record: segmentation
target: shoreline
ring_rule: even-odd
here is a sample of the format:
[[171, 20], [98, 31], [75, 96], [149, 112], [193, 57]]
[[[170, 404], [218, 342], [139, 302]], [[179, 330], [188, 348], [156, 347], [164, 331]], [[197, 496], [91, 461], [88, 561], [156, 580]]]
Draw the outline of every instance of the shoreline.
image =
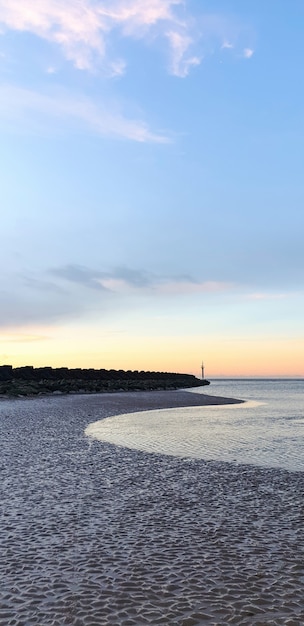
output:
[[186, 391], [182, 390], [173, 391], [122, 392], [118, 392], [114, 394], [98, 394], [98, 397], [103, 400], [102, 404], [103, 408], [107, 413], [107, 417], [124, 414], [133, 413], [144, 411], [191, 407], [200, 406], [209, 406], [233, 404], [241, 404], [246, 401], [242, 400], [205, 394]]
[[[11, 396], [7, 395], [0, 395], [0, 401], [32, 400], [79, 398], [83, 397], [94, 398], [99, 398], [103, 400], [105, 407], [111, 409], [111, 399], [116, 409], [118, 404], [120, 409], [127, 408], [121, 412], [125, 413], [149, 410], [196, 406], [205, 406], [235, 404], [240, 404], [246, 402], [244, 400], [227, 397], [215, 396], [208, 394], [196, 393], [194, 388], [176, 390], [128, 391], [117, 391], [96, 393], [92, 392], [72, 392], [68, 393], [58, 392], [43, 393], [39, 394]], [[111, 413], [107, 416], [113, 415]]]

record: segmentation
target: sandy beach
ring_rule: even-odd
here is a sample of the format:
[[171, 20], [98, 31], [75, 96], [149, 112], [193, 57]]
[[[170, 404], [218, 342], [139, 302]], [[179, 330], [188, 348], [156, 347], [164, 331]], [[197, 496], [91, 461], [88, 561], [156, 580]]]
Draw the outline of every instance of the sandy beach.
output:
[[149, 454], [88, 439], [83, 433], [89, 423], [114, 415], [152, 409], [219, 404], [234, 401], [204, 394], [166, 391], [56, 397], [1, 401], [0, 410], [2, 482], [0, 541], [0, 624], [4, 626], [87, 626], [196, 625], [299, 626], [304, 623], [303, 588], [304, 577], [303, 504], [304, 484], [303, 473], [210, 461], [183, 459], [157, 454]]

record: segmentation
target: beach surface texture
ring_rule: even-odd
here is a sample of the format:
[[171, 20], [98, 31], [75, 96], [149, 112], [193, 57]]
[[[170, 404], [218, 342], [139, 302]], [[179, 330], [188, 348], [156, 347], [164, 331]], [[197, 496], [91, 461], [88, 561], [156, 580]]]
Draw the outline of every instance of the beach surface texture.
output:
[[303, 588], [304, 578], [303, 498], [304, 492], [303, 473], [215, 461], [208, 461], [142, 452], [103, 442], [84, 436], [89, 424], [110, 416], [147, 410], [232, 403], [238, 401], [182, 391], [160, 391], [52, 397], [0, 401], [0, 414], [2, 479], [0, 539], [0, 626], [134, 626], [163, 624], [169, 626], [224, 625], [255, 626], [301, 626], [304, 622]]

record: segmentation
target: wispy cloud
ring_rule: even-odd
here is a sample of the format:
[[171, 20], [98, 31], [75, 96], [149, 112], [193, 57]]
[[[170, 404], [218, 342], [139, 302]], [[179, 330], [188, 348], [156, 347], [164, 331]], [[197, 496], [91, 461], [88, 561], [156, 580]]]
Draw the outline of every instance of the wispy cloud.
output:
[[50, 274], [66, 281], [78, 284], [91, 289], [103, 290], [106, 289], [102, 284], [101, 279], [103, 275], [101, 272], [95, 271], [83, 266], [70, 264], [72, 265], [68, 265], [50, 270]]
[[160, 38], [167, 42], [169, 50], [169, 71], [176, 76], [185, 77], [191, 68], [201, 62], [202, 54], [198, 52], [201, 40], [220, 36], [219, 45], [230, 36], [227, 32], [225, 36], [219, 31], [219, 21], [216, 17], [202, 14], [195, 18], [188, 12], [186, 0], [150, 0], [146, 3], [141, 0], [69, 0], [38, 0], [0, 0], [0, 25], [5, 28], [21, 32], [29, 32], [60, 47], [65, 57], [81, 70], [91, 70], [98, 67], [109, 75], [120, 75], [125, 71], [126, 63], [119, 55], [112, 57], [113, 40], [117, 41], [122, 37], [155, 41]]
[[[70, 263], [71, 264], [53, 268], [45, 272], [22, 275], [8, 274], [1, 279], [1, 289], [0, 328], [7, 328], [11, 333], [9, 341], [13, 341], [14, 329], [35, 326], [39, 323], [43, 327], [93, 315], [107, 316], [123, 307], [127, 310], [150, 298], [184, 298], [192, 294], [212, 294], [229, 290], [231, 286], [218, 282], [199, 282], [188, 276], [162, 276], [140, 269], [135, 269], [123, 266], [105, 270]], [[42, 331], [36, 340], [36, 333], [23, 332], [22, 341], [38, 341]]]
[[143, 38], [149, 35], [153, 37], [164, 36], [170, 30], [171, 35], [167, 37], [173, 59], [172, 72], [179, 75], [179, 63], [181, 68], [180, 75], [186, 75], [186, 66], [191, 65], [191, 60], [186, 57], [192, 41], [188, 34], [189, 27], [185, 14], [181, 20], [176, 9], [183, 8], [183, 0], [150, 0], [148, 4], [138, 0], [80, 0], [67, 0], [63, 3], [57, 0], [22, 0], [0, 0], [0, 23], [9, 29], [28, 32], [58, 45], [62, 49], [64, 56], [74, 64], [77, 69], [89, 70], [98, 65], [111, 75], [120, 75], [124, 71], [125, 63], [121, 58], [110, 58], [109, 47], [109, 38], [117, 32], [124, 37]]
[[58, 268], [53, 268], [49, 271], [50, 275], [71, 283], [82, 285], [83, 287], [111, 292], [124, 292], [127, 290], [149, 288], [155, 283], [155, 277], [144, 271], [140, 270], [135, 270], [125, 267], [121, 267], [115, 268], [110, 271], [102, 271], [74, 264], [69, 264]]
[[221, 48], [221, 49], [225, 49], [230, 50], [234, 48], [234, 44], [229, 41], [225, 40], [222, 45]]
[[171, 58], [170, 69], [172, 74], [176, 76], [183, 77], [188, 75], [190, 68], [201, 63], [201, 57], [188, 55], [187, 53], [193, 41], [190, 37], [183, 33], [175, 31], [169, 31], [166, 35], [170, 45], [170, 54]]
[[176, 274], [159, 274], [139, 268], [131, 268], [125, 265], [105, 269], [71, 263], [66, 265], [53, 267], [43, 272], [24, 275], [10, 275], [2, 279], [0, 318], [0, 328], [8, 328], [13, 335], [16, 328], [25, 327], [29, 328], [29, 333], [23, 331], [25, 341], [36, 341], [36, 335], [48, 335], [50, 331], [31, 332], [31, 326], [40, 324], [44, 327], [51, 324], [56, 325], [60, 322], [96, 316], [106, 318], [122, 308], [127, 311], [139, 306], [151, 303], [168, 301], [185, 303], [189, 299], [195, 298], [199, 302], [222, 302], [222, 298], [234, 299], [254, 303], [287, 300], [296, 293], [264, 290], [258, 291], [250, 291], [248, 285], [222, 280], [203, 280], [190, 275]]
[[93, 270], [85, 267], [71, 264], [63, 267], [49, 270], [52, 275], [69, 282], [78, 283], [87, 288], [100, 289], [119, 294], [136, 294], [140, 293], [158, 295], [176, 295], [202, 293], [210, 293], [221, 292], [229, 290], [234, 286], [230, 283], [211, 281], [206, 281], [200, 282], [188, 276], [160, 276], [141, 270], [136, 270], [125, 267], [119, 267], [106, 272], [104, 271]]
[[105, 45], [102, 33], [106, 31], [106, 25], [98, 11], [98, 4], [87, 0], [81, 0], [77, 2], [70, 0], [63, 2], [56, 0], [25, 0], [21, 2], [17, 0], [0, 0], [0, 22], [9, 29], [33, 33], [37, 36], [59, 45], [67, 58], [73, 62], [78, 69], [90, 69], [93, 60], [92, 56], [97, 53], [102, 58], [105, 53]]
[[244, 58], [249, 59], [254, 55], [254, 50], [250, 48], [245, 48], [243, 52], [243, 54]]
[[63, 89], [52, 93], [41, 93], [11, 85], [2, 85], [0, 89], [0, 111], [2, 118], [17, 122], [19, 117], [21, 123], [25, 117], [29, 126], [40, 127], [47, 127], [45, 120], [51, 118], [65, 121], [65, 129], [76, 122], [97, 134], [103, 136], [123, 138], [138, 142], [167, 143], [171, 140], [163, 134], [153, 132], [143, 120], [129, 119], [123, 115], [118, 106], [116, 112], [114, 103], [95, 103], [87, 97], [74, 94], [67, 94]]

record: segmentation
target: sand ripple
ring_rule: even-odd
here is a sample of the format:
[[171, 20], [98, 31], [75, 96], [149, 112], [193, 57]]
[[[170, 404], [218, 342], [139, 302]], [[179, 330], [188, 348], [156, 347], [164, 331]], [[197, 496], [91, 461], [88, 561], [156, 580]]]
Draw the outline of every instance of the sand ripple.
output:
[[[96, 441], [89, 445], [82, 433], [89, 422], [123, 409], [118, 398], [107, 404], [97, 397], [79, 397], [62, 399], [3, 402], [0, 406], [2, 499], [0, 533], [0, 626], [133, 626], [164, 624], [170, 626], [219, 625], [236, 624], [240, 626], [301, 626], [304, 622], [303, 591], [304, 574], [303, 533], [303, 473], [170, 457], [144, 453]], [[130, 396], [136, 409], [136, 396]]]

